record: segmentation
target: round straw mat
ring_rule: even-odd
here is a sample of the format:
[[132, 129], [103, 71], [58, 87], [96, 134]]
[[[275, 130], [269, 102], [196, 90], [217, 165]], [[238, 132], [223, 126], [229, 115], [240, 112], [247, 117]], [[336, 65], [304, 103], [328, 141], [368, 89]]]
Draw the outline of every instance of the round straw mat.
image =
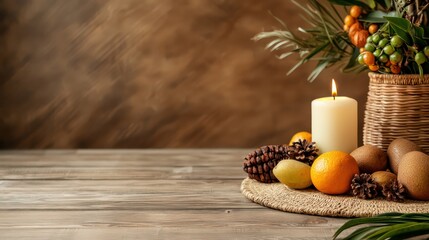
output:
[[261, 183], [252, 179], [247, 178], [242, 181], [241, 188], [241, 192], [249, 199], [263, 206], [288, 212], [325, 216], [346, 217], [366, 217], [388, 212], [415, 213], [429, 213], [429, 202], [408, 200], [400, 203], [396, 202], [387, 201], [381, 198], [370, 200], [359, 199], [352, 196], [334, 196], [321, 193], [314, 189], [296, 190], [290, 189], [280, 183], [270, 183], [272, 184]]

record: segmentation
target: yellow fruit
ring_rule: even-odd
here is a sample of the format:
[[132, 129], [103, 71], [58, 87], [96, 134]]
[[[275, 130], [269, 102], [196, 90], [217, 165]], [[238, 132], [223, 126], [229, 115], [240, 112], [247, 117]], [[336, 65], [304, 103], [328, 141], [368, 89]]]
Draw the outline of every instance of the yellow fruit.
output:
[[419, 151], [413, 151], [405, 154], [399, 163], [398, 170], [398, 182], [404, 185], [407, 190], [407, 194], [414, 199], [418, 200], [429, 201], [429, 156]]
[[311, 167], [311, 179], [315, 187], [321, 192], [328, 194], [342, 194], [347, 193], [350, 189], [351, 180], [355, 174], [359, 174], [359, 170], [358, 165], [355, 159], [350, 155], [344, 152], [338, 151], [330, 151], [332, 152], [327, 152], [321, 155], [316, 159]]
[[289, 143], [290, 146], [291, 144], [292, 146], [293, 142], [297, 142], [299, 139], [303, 140], [307, 140], [307, 142], [312, 142], [312, 137], [311, 133], [304, 131], [300, 131], [302, 132], [296, 132], [298, 133], [294, 134]]
[[388, 183], [392, 181], [397, 179], [397, 177], [394, 173], [386, 171], [378, 171], [371, 174], [371, 176], [372, 180], [380, 186], [382, 187]]
[[290, 188], [297, 189], [303, 189], [308, 187], [312, 185], [310, 174], [310, 166], [302, 162], [296, 160], [286, 159], [288, 160], [283, 160], [278, 163], [273, 170], [273, 173], [278, 180]]

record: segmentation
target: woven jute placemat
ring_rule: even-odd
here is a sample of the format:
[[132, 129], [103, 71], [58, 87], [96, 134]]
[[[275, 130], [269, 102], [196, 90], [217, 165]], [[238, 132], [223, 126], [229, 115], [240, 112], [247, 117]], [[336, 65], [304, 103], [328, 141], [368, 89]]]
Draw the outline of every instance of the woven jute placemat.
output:
[[415, 213], [429, 213], [429, 202], [421, 201], [407, 200], [400, 203], [387, 201], [381, 198], [370, 200], [365, 200], [349, 196], [337, 196], [327, 195], [311, 188], [303, 190], [293, 190], [280, 183], [265, 184], [252, 179], [247, 178], [242, 181], [241, 188], [241, 192], [250, 200], [263, 206], [288, 212], [325, 216], [344, 217], [366, 217], [388, 212]]

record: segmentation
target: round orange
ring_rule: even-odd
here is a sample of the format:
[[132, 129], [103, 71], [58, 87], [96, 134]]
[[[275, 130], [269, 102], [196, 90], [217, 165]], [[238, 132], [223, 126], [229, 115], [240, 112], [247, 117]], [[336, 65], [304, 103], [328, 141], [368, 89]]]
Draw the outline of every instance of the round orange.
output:
[[375, 57], [372, 52], [367, 51], [362, 54], [364, 54], [363, 57], [364, 63], [369, 66], [374, 65], [375, 63]]
[[360, 16], [362, 11], [361, 7], [355, 5], [351, 7], [350, 11], [350, 15], [355, 18], [358, 18]]
[[368, 29], [369, 33], [372, 34], [373, 34], [378, 31], [378, 25], [376, 24], [371, 24]]
[[356, 21], [356, 19], [349, 15], [347, 15], [344, 19], [344, 24], [349, 27], [353, 25]]
[[322, 154], [316, 159], [311, 167], [310, 173], [312, 182], [316, 189], [323, 193], [328, 194], [342, 194], [346, 193], [350, 190], [351, 186], [351, 181], [355, 174], [359, 174], [359, 170], [358, 165], [356, 161], [350, 154], [340, 151], [330, 151]]
[[298, 132], [295, 134], [293, 136], [290, 140], [289, 145], [291, 145], [294, 143], [292, 142], [297, 142], [299, 139], [304, 140], [306, 140], [308, 142], [312, 142], [312, 137], [311, 133], [304, 131], [300, 131], [302, 132]]

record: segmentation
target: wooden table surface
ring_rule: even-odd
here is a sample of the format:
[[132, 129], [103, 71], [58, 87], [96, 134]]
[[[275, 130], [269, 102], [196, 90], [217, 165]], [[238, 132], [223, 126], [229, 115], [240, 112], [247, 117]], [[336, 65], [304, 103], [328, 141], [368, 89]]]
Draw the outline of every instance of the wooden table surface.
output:
[[247, 200], [240, 192], [240, 183], [246, 176], [242, 169], [242, 159], [250, 151], [246, 149], [162, 149], [157, 150], [48, 150], [26, 151], [0, 151], [0, 239], [30, 239], [34, 240], [59, 239], [115, 239], [311, 239], [329, 239], [338, 227], [344, 223], [346, 219], [322, 217], [288, 213], [266, 208]]

